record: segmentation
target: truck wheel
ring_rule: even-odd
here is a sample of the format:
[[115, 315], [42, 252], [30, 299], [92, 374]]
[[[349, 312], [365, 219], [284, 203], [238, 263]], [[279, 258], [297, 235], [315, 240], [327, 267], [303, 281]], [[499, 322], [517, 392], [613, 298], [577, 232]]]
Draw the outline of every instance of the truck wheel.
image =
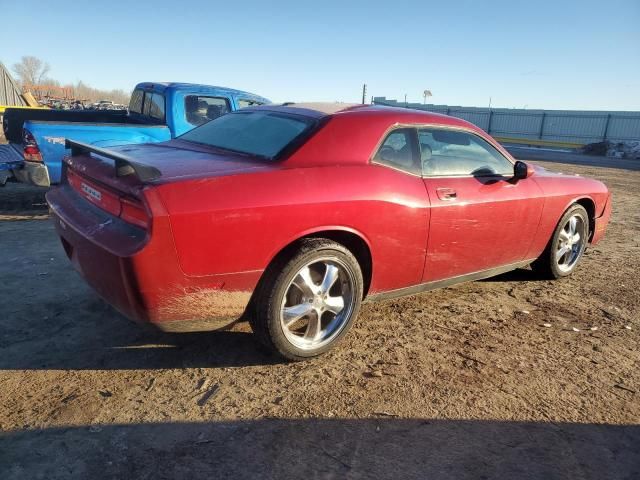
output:
[[363, 280], [360, 266], [351, 252], [341, 244], [325, 239], [304, 239], [295, 253], [286, 259], [274, 262], [267, 271], [259, 289], [255, 311], [250, 320], [252, 328], [258, 340], [268, 349], [289, 360], [297, 361], [320, 355], [334, 346], [347, 332], [356, 317], [360, 307], [363, 294]]
[[545, 278], [558, 279], [569, 275], [574, 271], [582, 256], [588, 242], [589, 224], [587, 212], [581, 205], [574, 204], [564, 214], [558, 224], [550, 241], [542, 255], [532, 264], [532, 269]]

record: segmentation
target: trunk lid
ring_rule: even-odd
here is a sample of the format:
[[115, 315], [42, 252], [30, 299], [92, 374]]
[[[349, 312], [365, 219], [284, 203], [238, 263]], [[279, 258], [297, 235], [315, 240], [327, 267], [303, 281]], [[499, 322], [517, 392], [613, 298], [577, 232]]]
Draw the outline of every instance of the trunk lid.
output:
[[267, 170], [275, 168], [275, 164], [249, 156], [221, 150], [187, 141], [179, 140], [172, 140], [167, 142], [150, 144], [130, 145], [109, 148], [109, 151], [115, 154], [124, 156], [138, 164], [153, 168], [158, 171], [158, 177], [141, 181], [145, 183], [159, 184], [194, 178], [232, 175], [254, 171]]
[[144, 185], [154, 185], [196, 178], [225, 176], [277, 168], [275, 164], [259, 160], [252, 157], [218, 150], [210, 147], [179, 140], [154, 144], [126, 145], [105, 149], [68, 140], [68, 146], [72, 148], [72, 155], [65, 159], [66, 167], [89, 179], [97, 181], [111, 188], [134, 195]]

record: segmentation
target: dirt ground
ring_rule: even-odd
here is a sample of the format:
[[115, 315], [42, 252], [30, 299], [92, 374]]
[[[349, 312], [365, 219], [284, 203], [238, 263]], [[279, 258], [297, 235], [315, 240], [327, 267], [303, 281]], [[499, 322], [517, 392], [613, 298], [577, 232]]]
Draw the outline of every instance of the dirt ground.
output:
[[[523, 152], [524, 158], [534, 157], [548, 168], [596, 177], [606, 182], [614, 194], [614, 214], [604, 242], [588, 250], [581, 266], [571, 278], [553, 282], [537, 280], [526, 268], [492, 279], [392, 301], [365, 305], [353, 329], [339, 348], [319, 359], [299, 364], [280, 363], [256, 350], [247, 324], [222, 333], [168, 335], [147, 330], [126, 320], [98, 298], [73, 271], [58, 242], [42, 201], [43, 191], [13, 185], [0, 190], [0, 478], [279, 478], [624, 479], [640, 478], [640, 198], [640, 173], [637, 162], [620, 160], [602, 169], [591, 157]], [[572, 163], [544, 163], [541, 158]]]

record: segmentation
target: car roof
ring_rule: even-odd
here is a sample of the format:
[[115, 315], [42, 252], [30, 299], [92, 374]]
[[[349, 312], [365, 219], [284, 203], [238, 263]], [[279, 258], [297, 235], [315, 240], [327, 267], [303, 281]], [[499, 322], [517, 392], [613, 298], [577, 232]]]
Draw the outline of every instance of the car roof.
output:
[[279, 105], [269, 105], [250, 107], [252, 109], [278, 111], [307, 116], [313, 118], [336, 117], [350, 117], [356, 121], [367, 117], [391, 124], [433, 124], [460, 127], [478, 131], [478, 127], [463, 119], [428, 111], [398, 107], [336, 102], [332, 103], [312, 102], [302, 102], [298, 103], [286, 103]]
[[362, 165], [367, 164], [381, 141], [392, 129], [405, 127], [434, 126], [461, 128], [475, 133], [481, 136], [487, 136], [478, 127], [462, 119], [420, 110], [383, 106], [355, 104], [338, 104], [297, 103], [297, 104], [268, 105], [245, 108], [238, 112], [233, 112], [228, 115], [243, 114], [253, 112], [271, 112], [309, 118], [317, 121], [319, 127], [287, 156], [283, 160], [283, 164], [286, 168], [313, 167], [332, 165]]
[[300, 109], [311, 110], [329, 115], [335, 113], [354, 107], [363, 106], [355, 103], [333, 102], [287, 102], [280, 105], [292, 108], [296, 108]]

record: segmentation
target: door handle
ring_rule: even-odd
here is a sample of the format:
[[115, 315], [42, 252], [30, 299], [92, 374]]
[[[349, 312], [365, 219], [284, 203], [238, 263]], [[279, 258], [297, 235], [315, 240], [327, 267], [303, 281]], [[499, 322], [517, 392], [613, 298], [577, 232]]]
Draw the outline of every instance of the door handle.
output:
[[457, 194], [455, 190], [451, 188], [437, 188], [436, 191], [438, 198], [442, 200], [449, 201], [454, 200], [457, 198]]

